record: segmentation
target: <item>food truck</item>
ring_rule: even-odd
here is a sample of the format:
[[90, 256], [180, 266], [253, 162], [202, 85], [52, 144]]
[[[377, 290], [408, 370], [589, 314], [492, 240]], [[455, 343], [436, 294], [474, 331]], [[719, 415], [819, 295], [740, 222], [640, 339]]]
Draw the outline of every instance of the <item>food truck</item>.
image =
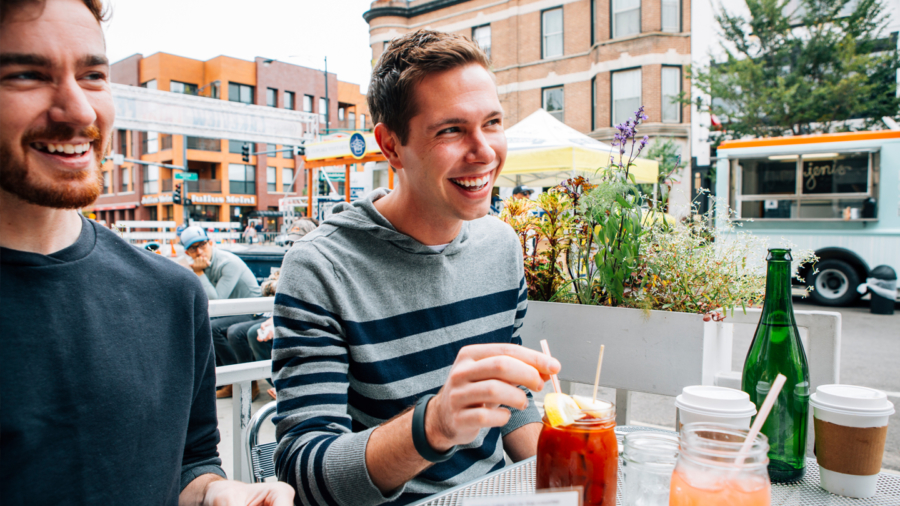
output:
[[857, 287], [866, 281], [872, 269], [880, 265], [888, 265], [900, 273], [900, 131], [890, 130], [726, 141], [719, 146], [716, 167], [716, 196], [725, 200], [733, 211], [732, 219], [742, 221], [742, 230], [767, 237], [771, 245], [783, 243], [782, 237], [800, 248], [813, 250], [820, 259], [814, 272], [808, 265], [800, 273], [813, 289], [811, 296], [819, 304], [834, 306], [850, 305], [860, 297]]

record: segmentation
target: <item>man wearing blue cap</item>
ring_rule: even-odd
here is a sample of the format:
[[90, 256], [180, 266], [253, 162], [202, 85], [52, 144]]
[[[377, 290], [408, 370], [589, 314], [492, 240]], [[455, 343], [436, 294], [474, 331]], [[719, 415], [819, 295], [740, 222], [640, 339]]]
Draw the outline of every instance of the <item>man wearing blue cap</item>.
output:
[[[181, 235], [181, 242], [188, 257], [192, 259], [191, 269], [199, 276], [202, 285], [210, 300], [261, 297], [261, 292], [257, 279], [249, 268], [239, 257], [228, 251], [215, 249], [204, 228], [194, 225], [185, 229]], [[213, 341], [215, 349], [217, 362], [221, 365], [229, 365], [254, 361], [252, 351], [245, 340], [237, 340], [233, 342], [228, 339], [228, 328], [233, 325], [257, 319], [254, 315], [237, 315], [211, 319]], [[217, 398], [227, 398], [232, 396], [232, 387], [229, 385], [217, 391]], [[258, 393], [258, 388], [254, 382], [253, 397]]]

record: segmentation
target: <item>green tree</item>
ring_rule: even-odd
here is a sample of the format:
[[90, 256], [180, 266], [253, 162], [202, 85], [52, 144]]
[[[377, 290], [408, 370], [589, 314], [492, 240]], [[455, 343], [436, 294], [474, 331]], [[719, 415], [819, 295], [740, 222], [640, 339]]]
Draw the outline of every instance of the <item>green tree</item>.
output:
[[723, 11], [715, 15], [723, 36], [724, 61], [715, 62], [707, 67], [690, 69], [690, 73], [695, 86], [713, 99], [711, 104], [701, 104], [701, 110], [707, 110], [718, 117], [723, 124], [719, 138], [759, 137], [819, 133], [851, 129], [845, 121], [858, 118], [863, 119], [862, 129], [871, 129], [884, 116], [895, 117], [900, 109], [900, 100], [896, 95], [898, 60], [896, 44], [882, 38], [885, 21], [883, 0], [858, 0], [854, 8], [850, 0], [745, 0], [750, 13], [749, 18]]

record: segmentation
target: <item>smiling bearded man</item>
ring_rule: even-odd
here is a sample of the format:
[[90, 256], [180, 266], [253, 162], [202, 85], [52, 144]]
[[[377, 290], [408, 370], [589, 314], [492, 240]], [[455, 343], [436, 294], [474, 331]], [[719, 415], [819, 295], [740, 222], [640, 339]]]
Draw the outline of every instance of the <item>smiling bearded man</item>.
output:
[[102, 29], [103, 7], [100, 0], [0, 0], [0, 309], [0, 391], [3, 395], [0, 419], [0, 495], [4, 504], [104, 504], [155, 505], [226, 504], [290, 505], [294, 493], [286, 484], [247, 484], [226, 480], [217, 451], [219, 439], [215, 402], [215, 375], [207, 297], [197, 277], [167, 259], [134, 247], [105, 228], [81, 216], [77, 209], [92, 203], [101, 192], [100, 165], [110, 141], [115, 115]]

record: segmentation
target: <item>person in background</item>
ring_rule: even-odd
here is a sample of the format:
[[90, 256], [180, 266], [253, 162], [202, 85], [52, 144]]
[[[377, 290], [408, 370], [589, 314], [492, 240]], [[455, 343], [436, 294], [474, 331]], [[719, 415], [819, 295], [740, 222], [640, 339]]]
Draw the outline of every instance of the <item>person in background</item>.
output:
[[534, 191], [533, 189], [523, 185], [518, 185], [513, 190], [513, 198], [520, 199], [530, 199]]
[[[194, 225], [185, 229], [180, 236], [186, 255], [192, 259], [191, 269], [198, 277], [209, 299], [215, 300], [259, 297], [261, 293], [257, 279], [247, 265], [238, 257], [231, 252], [215, 248], [205, 230], [198, 226]], [[259, 315], [236, 315], [211, 319], [213, 341], [217, 363], [224, 366], [247, 362], [253, 360], [248, 348], [240, 345], [236, 348], [231, 345], [228, 338], [228, 328], [235, 324], [261, 319]], [[232, 385], [227, 385], [217, 390], [217, 398], [229, 398], [232, 394]], [[252, 396], [258, 395], [258, 386], [254, 381]]]
[[106, 11], [100, 0], [0, 0], [0, 329], [0, 393], [0, 503], [11, 505], [95, 505], [168, 506], [233, 505], [288, 506], [294, 503], [291, 487], [282, 483], [247, 484], [226, 479], [217, 450], [220, 439], [214, 394], [215, 376], [207, 297], [197, 278], [167, 259], [133, 246], [78, 211], [94, 202], [102, 192], [101, 163], [111, 147], [115, 111], [102, 26]]

